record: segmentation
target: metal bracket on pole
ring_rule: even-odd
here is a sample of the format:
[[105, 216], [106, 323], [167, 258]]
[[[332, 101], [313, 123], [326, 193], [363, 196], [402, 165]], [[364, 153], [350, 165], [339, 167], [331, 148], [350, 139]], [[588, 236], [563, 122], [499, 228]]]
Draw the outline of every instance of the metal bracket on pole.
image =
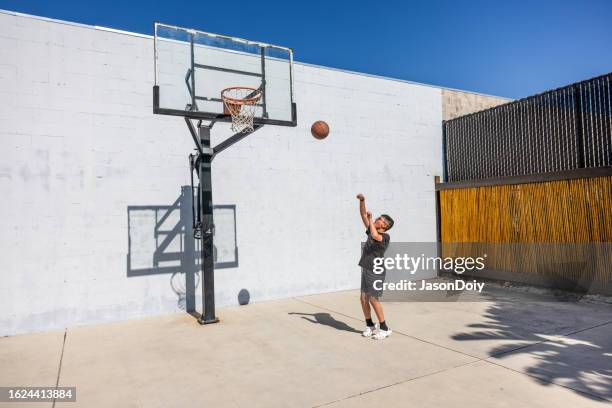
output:
[[[189, 118], [184, 118], [186, 122], [188, 128], [196, 146], [196, 148], [200, 154], [214, 156], [214, 152], [213, 148], [203, 146], [199, 140], [198, 131]], [[202, 125], [202, 121], [200, 119], [197, 124], [198, 129], [204, 128], [211, 129], [215, 123], [214, 121], [207, 125]]]

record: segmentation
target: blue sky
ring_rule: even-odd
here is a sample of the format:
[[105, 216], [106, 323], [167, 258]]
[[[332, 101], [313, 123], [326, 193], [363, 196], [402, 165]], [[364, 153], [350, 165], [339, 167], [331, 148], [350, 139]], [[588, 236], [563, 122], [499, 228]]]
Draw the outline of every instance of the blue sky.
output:
[[289, 1], [197, 0], [100, 2], [96, 1], [0, 0], [0, 8], [13, 11], [143, 33], [151, 34], [153, 20], [292, 47], [297, 61], [490, 94], [518, 98], [612, 71], [612, 0], [536, 1], [400, 1], [390, 0], [383, 2], [316, 0]]

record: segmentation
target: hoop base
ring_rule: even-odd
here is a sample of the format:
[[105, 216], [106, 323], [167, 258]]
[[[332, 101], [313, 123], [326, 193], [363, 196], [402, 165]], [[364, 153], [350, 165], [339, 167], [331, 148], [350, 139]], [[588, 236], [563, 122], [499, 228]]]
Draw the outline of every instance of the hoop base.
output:
[[207, 320], [204, 320], [203, 316], [201, 316], [198, 318], [198, 322], [200, 325], [204, 325], [217, 323], [219, 322], [219, 318], [215, 317], [215, 318]]

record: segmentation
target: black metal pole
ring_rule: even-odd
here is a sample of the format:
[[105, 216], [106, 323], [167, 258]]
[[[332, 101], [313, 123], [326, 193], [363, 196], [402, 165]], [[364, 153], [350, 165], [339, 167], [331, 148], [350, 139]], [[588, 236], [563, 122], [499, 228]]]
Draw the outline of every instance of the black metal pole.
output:
[[199, 161], [199, 186], [198, 197], [200, 204], [200, 217], [202, 224], [201, 251], [202, 293], [203, 312], [198, 321], [201, 324], [207, 324], [219, 322], [215, 312], [214, 285], [214, 263], [213, 252], [214, 248], [213, 243], [214, 228], [213, 217], [211, 164], [212, 158], [212, 152], [210, 149], [210, 127], [199, 127], [200, 144], [204, 150]]

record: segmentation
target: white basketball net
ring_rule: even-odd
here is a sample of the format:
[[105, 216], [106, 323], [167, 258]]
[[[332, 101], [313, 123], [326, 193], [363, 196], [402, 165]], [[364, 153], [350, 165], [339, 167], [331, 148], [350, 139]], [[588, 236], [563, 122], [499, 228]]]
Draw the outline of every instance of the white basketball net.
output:
[[263, 94], [261, 90], [248, 87], [232, 87], [222, 90], [221, 97], [225, 107], [225, 111], [231, 115], [232, 122], [231, 129], [235, 132], [250, 132], [254, 130], [253, 125], [253, 120], [258, 101], [260, 100]]

